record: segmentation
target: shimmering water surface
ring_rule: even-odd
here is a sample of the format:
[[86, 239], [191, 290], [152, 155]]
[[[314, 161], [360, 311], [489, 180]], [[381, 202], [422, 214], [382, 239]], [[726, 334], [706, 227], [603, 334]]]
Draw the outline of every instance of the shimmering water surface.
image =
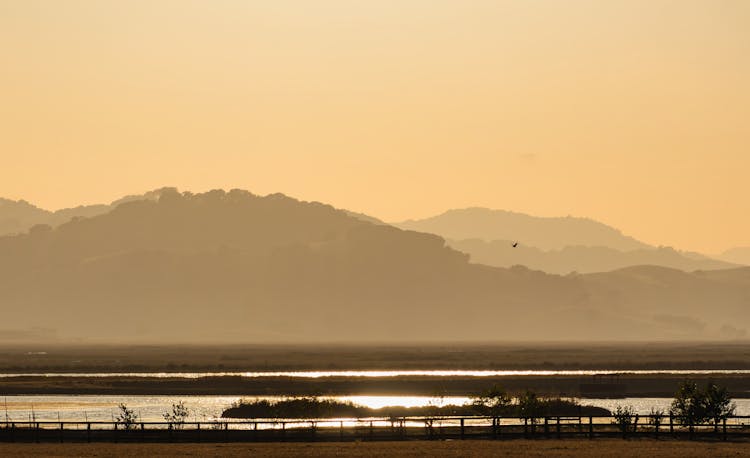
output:
[[[33, 418], [39, 421], [110, 421], [117, 416], [117, 407], [121, 402], [135, 411], [143, 421], [162, 421], [164, 413], [170, 410], [172, 404], [181, 401], [191, 410], [189, 421], [209, 421], [219, 418], [223, 410], [242, 398], [250, 400], [262, 399], [273, 400], [283, 399], [278, 396], [257, 397], [227, 396], [148, 396], [70, 395], [24, 395], [0, 398], [0, 421], [5, 420], [5, 414], [12, 421], [29, 421]], [[330, 398], [374, 408], [393, 406], [460, 405], [471, 401], [468, 397], [388, 396], [337, 396]], [[580, 399], [580, 404], [603, 407], [612, 410], [618, 406], [631, 406], [640, 414], [648, 414], [652, 408], [668, 411], [672, 398], [626, 398], [624, 399]], [[750, 415], [750, 399], [736, 399], [737, 415]]]
[[98, 378], [109, 377], [176, 378], [193, 378], [228, 376], [238, 376], [251, 378], [272, 377], [318, 378], [329, 377], [370, 377], [375, 378], [413, 376], [446, 377], [487, 377], [510, 376], [579, 376], [627, 374], [632, 375], [708, 375], [712, 374], [737, 375], [750, 375], [750, 369], [712, 369], [710, 370], [358, 370], [324, 371], [287, 371], [265, 372], [109, 372], [79, 373], [0, 373], [0, 378], [7, 377], [94, 377]]

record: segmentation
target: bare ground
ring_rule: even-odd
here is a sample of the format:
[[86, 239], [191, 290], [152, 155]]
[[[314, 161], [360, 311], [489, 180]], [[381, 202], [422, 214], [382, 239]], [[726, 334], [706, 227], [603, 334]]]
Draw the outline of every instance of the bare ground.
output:
[[518, 441], [440, 441], [324, 443], [213, 444], [0, 444], [0, 456], [17, 457], [45, 456], [50, 457], [94, 456], [101, 457], [115, 456], [138, 457], [180, 456], [201, 456], [231, 457], [235, 456], [276, 457], [309, 456], [314, 457], [406, 457], [432, 457], [436, 456], [457, 457], [486, 457], [503, 456], [526, 457], [656, 457], [750, 457], [750, 442], [736, 443], [671, 441], [639, 440], [556, 440]]

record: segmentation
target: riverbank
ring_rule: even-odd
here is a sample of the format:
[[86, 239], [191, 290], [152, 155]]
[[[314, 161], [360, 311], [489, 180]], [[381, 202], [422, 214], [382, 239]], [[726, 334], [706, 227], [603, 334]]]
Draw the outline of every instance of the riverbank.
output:
[[366, 457], [484, 457], [509, 456], [535, 458], [550, 457], [633, 457], [656, 456], [668, 458], [694, 458], [710, 456], [718, 458], [750, 456], [750, 442], [734, 442], [730, 443], [639, 439], [635, 440], [606, 439], [595, 440], [557, 440], [467, 441], [356, 442], [352, 443], [256, 443], [218, 444], [0, 444], [0, 456], [29, 457], [45, 456], [52, 457], [82, 457], [87, 456], [110, 457], [140, 457], [144, 456], [177, 457], [237, 457], [242, 456], [265, 457]]
[[[496, 384], [513, 393], [520, 393], [528, 389], [545, 396], [581, 397], [581, 384], [597, 383], [592, 376], [557, 376], [447, 377], [425, 376], [377, 377], [331, 377], [309, 378], [287, 377], [257, 377], [251, 378], [236, 376], [186, 378], [176, 377], [80, 377], [32, 376], [0, 378], [0, 395], [64, 394], [75, 395], [168, 395], [181, 396], [200, 395], [277, 396], [354, 395], [361, 394], [376, 395], [467, 396], [475, 395]], [[740, 374], [644, 375], [624, 375], [617, 376], [617, 384], [624, 386], [623, 395], [629, 397], [672, 397], [680, 383], [688, 378], [703, 384], [710, 380], [727, 388], [733, 398], [750, 398], [750, 377]]]
[[637, 343], [605, 342], [546, 343], [542, 342], [504, 343], [353, 344], [265, 345], [129, 345], [4, 344], [0, 345], [0, 373], [77, 372], [211, 372], [256, 371], [349, 370], [487, 369], [494, 370], [578, 370], [689, 369], [694, 370], [717, 369], [750, 369], [750, 341], [742, 342], [641, 342]]

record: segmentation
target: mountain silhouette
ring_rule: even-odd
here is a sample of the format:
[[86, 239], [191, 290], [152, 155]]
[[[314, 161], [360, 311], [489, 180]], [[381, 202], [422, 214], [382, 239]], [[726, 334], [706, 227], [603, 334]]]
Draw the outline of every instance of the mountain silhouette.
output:
[[655, 265], [687, 271], [725, 269], [739, 266], [737, 264], [716, 260], [696, 254], [688, 255], [667, 247], [621, 251], [606, 247], [568, 246], [562, 249], [545, 251], [537, 248], [523, 245], [513, 246], [511, 241], [497, 240], [488, 242], [480, 239], [448, 240], [448, 245], [471, 256], [472, 262], [500, 267], [510, 267], [514, 265], [522, 265], [550, 273], [565, 274], [572, 272], [587, 273], [611, 271], [631, 266], [644, 265]]
[[518, 213], [480, 208], [470, 208], [449, 211], [437, 216], [421, 220], [396, 223], [396, 227], [433, 233], [447, 239], [448, 245], [470, 255], [473, 262], [500, 267], [522, 265], [550, 273], [565, 274], [572, 272], [587, 273], [607, 271], [638, 265], [655, 265], [688, 271], [721, 269], [737, 267], [739, 263], [713, 259], [697, 253], [681, 252], [669, 247], [653, 247], [622, 234], [619, 230], [589, 219], [569, 217], [561, 218], [541, 218]]
[[157, 196], [129, 199], [103, 214], [74, 219], [57, 227], [38, 225], [25, 234], [0, 237], [0, 288], [3, 304], [0, 340], [19, 342], [40, 340], [122, 342], [308, 342], [332, 341], [560, 340], [723, 339], [744, 337], [749, 316], [750, 268], [688, 273], [672, 269], [644, 266], [590, 275], [552, 275], [522, 267], [498, 268], [469, 262], [469, 256], [448, 246], [441, 237], [369, 222], [325, 204], [301, 201], [279, 194], [260, 196], [240, 190], [192, 194], [164, 188]]
[[447, 239], [455, 240], [478, 239], [488, 241], [500, 240], [507, 241], [517, 241], [522, 245], [534, 247], [544, 250], [559, 250], [569, 246], [582, 246], [605, 247], [623, 251], [649, 248], [649, 246], [631, 237], [623, 235], [619, 230], [587, 218], [567, 217], [539, 217], [513, 212], [475, 207], [451, 210], [436, 216], [419, 220], [410, 220], [393, 224], [400, 228], [437, 234]]
[[735, 247], [727, 250], [717, 257], [725, 261], [737, 264], [750, 265], [750, 247]]

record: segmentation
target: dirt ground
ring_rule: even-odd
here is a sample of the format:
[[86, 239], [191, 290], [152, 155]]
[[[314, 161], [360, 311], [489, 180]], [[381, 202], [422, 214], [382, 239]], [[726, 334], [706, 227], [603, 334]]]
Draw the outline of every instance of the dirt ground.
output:
[[677, 457], [681, 458], [698, 457], [750, 457], [750, 442], [730, 443], [639, 440], [545, 440], [529, 441], [520, 440], [516, 441], [443, 441], [323, 443], [214, 444], [0, 444], [0, 457], [69, 457], [94, 456], [101, 457], [118, 456], [133, 457], [200, 456], [231, 457], [235, 456], [272, 457], [294, 457], [299, 456], [322, 457], [432, 457], [436, 456], [457, 457], [487, 457], [502, 456], [525, 457]]

